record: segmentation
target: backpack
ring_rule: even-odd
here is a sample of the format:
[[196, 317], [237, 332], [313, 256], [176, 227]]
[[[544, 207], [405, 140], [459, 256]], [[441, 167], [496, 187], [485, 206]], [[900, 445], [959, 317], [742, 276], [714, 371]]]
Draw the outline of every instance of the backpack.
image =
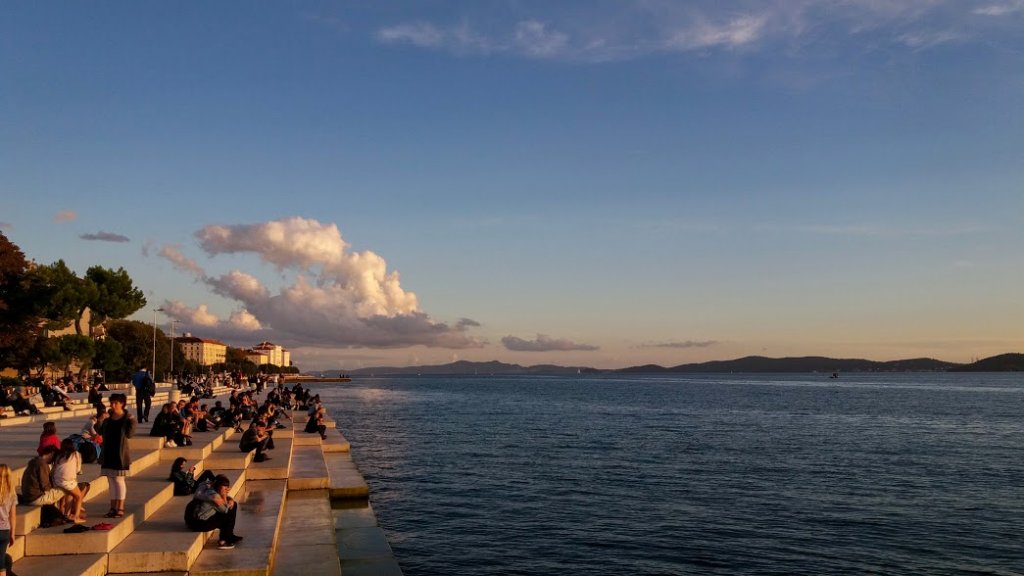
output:
[[101, 452], [101, 447], [78, 434], [72, 434], [69, 438], [72, 442], [76, 450], [80, 453], [83, 463], [93, 463], [97, 461]]

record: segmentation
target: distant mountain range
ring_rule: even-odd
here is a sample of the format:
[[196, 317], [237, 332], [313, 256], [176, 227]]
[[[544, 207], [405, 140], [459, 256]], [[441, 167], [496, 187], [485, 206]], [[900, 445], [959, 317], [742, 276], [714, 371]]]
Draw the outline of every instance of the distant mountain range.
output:
[[526, 367], [497, 361], [482, 362], [460, 361], [446, 364], [405, 367], [374, 367], [349, 371], [331, 370], [312, 374], [334, 377], [344, 374], [351, 375], [526, 375], [532, 374], [559, 375], [583, 373], [753, 373], [912, 372], [965, 371], [1024, 371], [1024, 354], [1003, 354], [968, 364], [959, 364], [927, 358], [920, 358], [882, 362], [863, 359], [841, 359], [822, 357], [803, 357], [771, 358], [759, 356], [751, 356], [730, 360], [686, 364], [670, 367], [664, 367], [652, 364], [612, 370], [598, 369], [586, 367], [570, 367], [547, 364]]

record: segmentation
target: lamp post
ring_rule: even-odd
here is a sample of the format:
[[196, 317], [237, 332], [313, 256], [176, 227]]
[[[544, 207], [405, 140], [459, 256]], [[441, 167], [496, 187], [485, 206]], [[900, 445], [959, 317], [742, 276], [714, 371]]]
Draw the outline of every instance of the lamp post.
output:
[[170, 324], [170, 343], [171, 347], [170, 352], [171, 356], [170, 361], [170, 369], [172, 381], [173, 383], [174, 375], [174, 362], [175, 343], [174, 338], [176, 319], [171, 319]]
[[161, 306], [161, 308], [154, 309], [153, 328], [152, 353], [152, 376], [155, 383], [156, 381], [156, 370], [155, 372], [156, 364], [156, 320], [158, 312], [163, 312], [164, 310]]

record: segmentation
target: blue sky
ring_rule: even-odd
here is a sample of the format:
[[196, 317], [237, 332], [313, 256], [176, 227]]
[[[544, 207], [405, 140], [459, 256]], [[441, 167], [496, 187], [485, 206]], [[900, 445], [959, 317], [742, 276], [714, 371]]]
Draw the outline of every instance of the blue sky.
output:
[[898, 358], [928, 356], [957, 361], [1024, 348], [1019, 288], [1024, 282], [1024, 112], [1024, 1], [789, 1], [741, 2], [384, 2], [4, 4], [0, 18], [0, 229], [39, 263], [63, 258], [80, 273], [93, 264], [126, 267], [146, 293], [161, 323], [244, 346], [267, 338], [290, 347], [304, 369], [472, 360], [616, 367], [653, 362], [666, 365], [755, 354]]

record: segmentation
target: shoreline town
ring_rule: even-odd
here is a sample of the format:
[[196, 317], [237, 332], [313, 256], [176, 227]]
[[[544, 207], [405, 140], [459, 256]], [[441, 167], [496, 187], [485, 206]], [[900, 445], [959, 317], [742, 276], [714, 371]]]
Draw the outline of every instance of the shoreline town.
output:
[[[252, 387], [246, 379], [227, 377], [196, 383], [143, 385], [141, 394], [131, 383], [106, 385], [106, 397], [96, 402], [96, 391], [64, 393], [63, 406], [34, 401], [28, 414], [0, 418], [0, 461], [8, 465], [12, 489], [45, 481], [24, 475], [37, 475], [52, 462], [53, 448], [43, 449], [40, 432], [46, 426], [60, 438], [89, 436], [98, 412], [110, 412], [123, 397], [122, 420], [132, 422], [134, 430], [125, 447], [131, 466], [121, 475], [127, 488], [117, 511], [106, 464], [82, 463], [75, 479], [83, 489], [85, 518], [66, 518], [74, 507], [19, 503], [16, 507], [8, 575], [41, 576], [165, 573], [211, 576], [286, 575], [298, 574], [401, 575], [401, 570], [368, 501], [369, 487], [351, 459], [349, 443], [302, 382], [290, 385], [274, 376]], [[215, 486], [221, 491], [224, 512], [213, 510], [210, 522], [186, 525], [186, 508], [203, 494], [215, 494]], [[174, 467], [180, 476], [184, 465], [190, 478], [210, 478], [192, 494], [179, 492], [169, 473]], [[217, 532], [217, 521], [230, 517], [235, 531]], [[136, 407], [138, 397], [148, 395], [152, 408], [147, 418], [142, 402]], [[167, 423], [186, 419], [187, 425], [167, 427]], [[76, 450], [72, 462], [89, 452]], [[112, 509], [104, 513], [109, 498]]]

